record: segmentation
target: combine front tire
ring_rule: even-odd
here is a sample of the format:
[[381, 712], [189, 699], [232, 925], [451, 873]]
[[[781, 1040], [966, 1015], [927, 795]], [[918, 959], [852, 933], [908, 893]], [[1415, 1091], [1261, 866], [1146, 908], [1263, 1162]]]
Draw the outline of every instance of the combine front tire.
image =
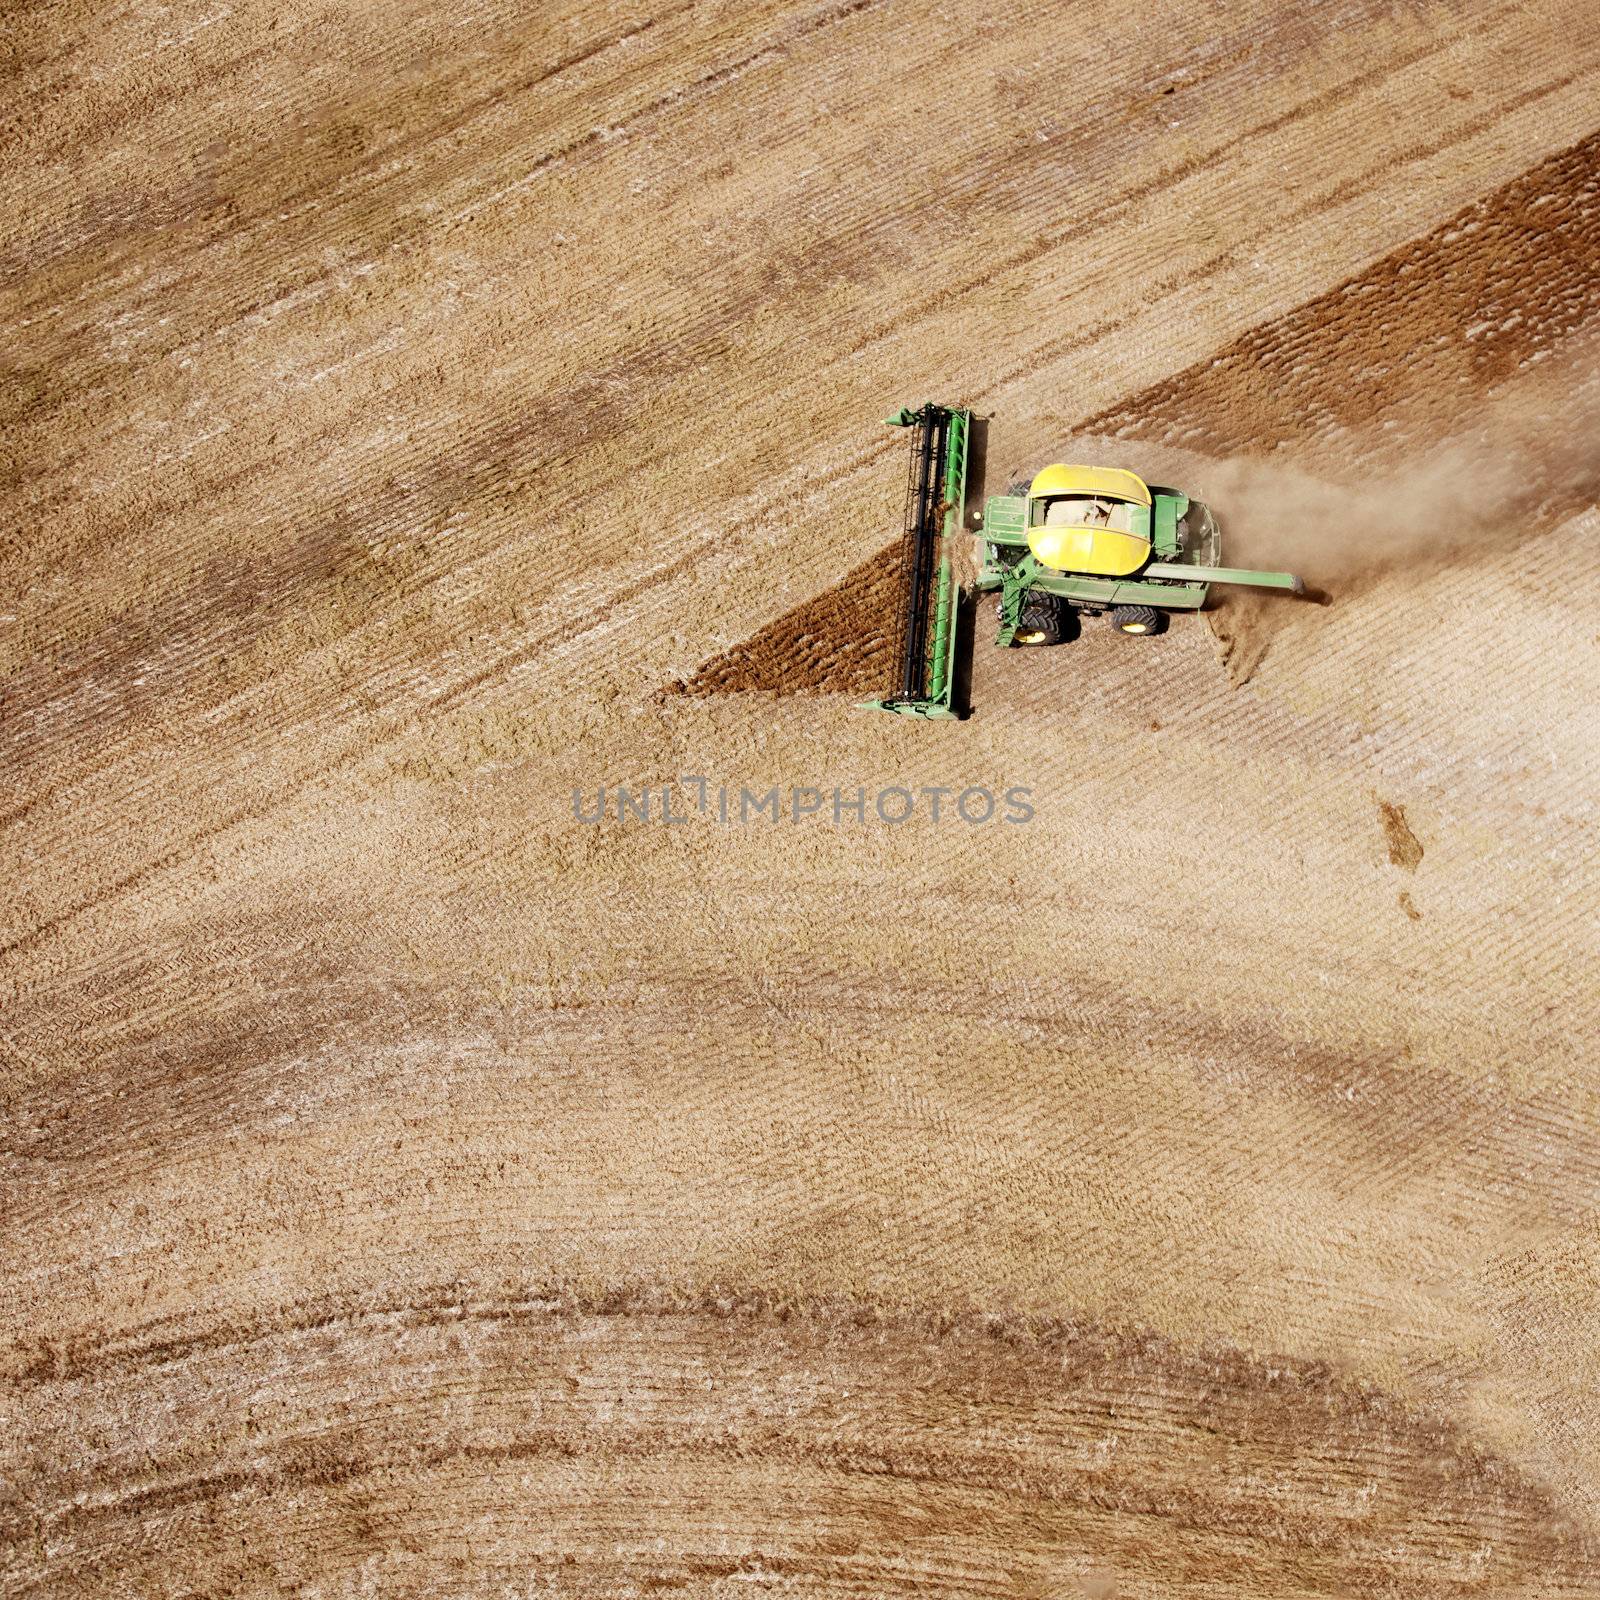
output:
[[1136, 636], [1150, 636], [1161, 630], [1162, 615], [1153, 608], [1145, 606], [1118, 606], [1111, 611], [1110, 618], [1113, 626], [1123, 633]]
[[1054, 596], [1033, 592], [1025, 597], [1013, 643], [1019, 646], [1044, 646], [1058, 644], [1063, 636], [1063, 630], [1060, 605]]

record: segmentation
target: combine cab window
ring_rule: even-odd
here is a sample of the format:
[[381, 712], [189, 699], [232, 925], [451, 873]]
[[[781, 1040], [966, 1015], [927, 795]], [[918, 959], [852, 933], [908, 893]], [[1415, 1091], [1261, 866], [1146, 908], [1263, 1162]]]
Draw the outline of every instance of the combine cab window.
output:
[[1109, 499], [1074, 496], [1052, 496], [1035, 499], [1030, 506], [1030, 527], [1124, 527], [1127, 520], [1116, 515], [1125, 508], [1120, 503]]

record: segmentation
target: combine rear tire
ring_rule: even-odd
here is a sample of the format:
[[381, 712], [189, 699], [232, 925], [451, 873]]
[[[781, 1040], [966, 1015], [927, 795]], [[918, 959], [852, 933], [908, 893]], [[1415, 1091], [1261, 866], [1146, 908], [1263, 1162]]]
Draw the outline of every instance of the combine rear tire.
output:
[[[1051, 645], [1061, 642], [1063, 631], [1060, 606], [1054, 596], [1032, 592], [1025, 597], [1013, 643], [1029, 647]], [[1000, 607], [997, 602], [997, 618], [1000, 614]]]
[[1161, 630], [1162, 615], [1153, 608], [1145, 606], [1121, 606], [1113, 609], [1109, 617], [1113, 626], [1123, 633], [1136, 636], [1150, 636]]

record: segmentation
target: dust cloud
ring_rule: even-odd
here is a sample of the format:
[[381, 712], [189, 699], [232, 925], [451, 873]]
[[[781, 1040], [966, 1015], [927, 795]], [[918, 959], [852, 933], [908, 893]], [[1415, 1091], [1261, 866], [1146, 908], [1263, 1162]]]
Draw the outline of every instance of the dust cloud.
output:
[[1374, 462], [1372, 472], [1336, 480], [1288, 457], [1316, 453], [1280, 447], [1276, 458], [1214, 459], [1170, 445], [1079, 435], [1066, 447], [1079, 460], [1129, 465], [1152, 481], [1174, 484], [1212, 507], [1221, 527], [1223, 564], [1290, 569], [1324, 592], [1403, 567], [1429, 571], [1452, 562], [1496, 556], [1552, 520], [1600, 499], [1600, 366], [1600, 360], [1534, 380], [1525, 376], [1513, 390], [1472, 408], [1454, 430], [1422, 447], [1379, 429], [1363, 440], [1340, 440], [1343, 458]]

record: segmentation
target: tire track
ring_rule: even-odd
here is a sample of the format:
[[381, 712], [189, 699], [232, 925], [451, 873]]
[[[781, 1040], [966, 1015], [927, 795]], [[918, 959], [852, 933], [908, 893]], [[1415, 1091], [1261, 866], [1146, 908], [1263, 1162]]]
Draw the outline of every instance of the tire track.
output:
[[[24, 1537], [11, 1577], [18, 1595], [160, 1570], [168, 1583], [275, 1526], [278, 1561], [299, 1575], [394, 1550], [412, 1483], [436, 1499], [478, 1480], [523, 1517], [550, 1518], [569, 1563], [549, 1574], [562, 1593], [616, 1592], [619, 1585], [676, 1586], [762, 1567], [789, 1571], [812, 1592], [854, 1593], [895, 1568], [906, 1592], [1012, 1593], [1019, 1566], [1031, 1581], [1104, 1570], [1130, 1595], [1214, 1595], [1240, 1576], [1277, 1595], [1499, 1593], [1537, 1577], [1551, 1594], [1577, 1594], [1595, 1575], [1596, 1552], [1535, 1487], [1452, 1427], [1314, 1364], [1198, 1348], [1078, 1321], [1024, 1322], [977, 1312], [903, 1318], [845, 1302], [788, 1304], [726, 1290], [688, 1299], [633, 1288], [585, 1298], [555, 1287], [488, 1299], [442, 1284], [391, 1306], [321, 1306], [247, 1328], [39, 1355], [22, 1378], [30, 1409], [77, 1403], [109, 1416], [128, 1382], [170, 1398], [173, 1421], [134, 1451], [111, 1432], [88, 1459], [56, 1455], [56, 1427], [35, 1434], [37, 1491], [7, 1519]], [[576, 1468], [651, 1485], [645, 1503], [616, 1498], [597, 1537], [572, 1520], [563, 1486]], [[482, 1373], [471, 1426], [451, 1422], [452, 1377], [464, 1356]], [[335, 1511], [353, 1489], [367, 1507], [362, 1538]], [[717, 1486], [708, 1525], [690, 1513], [696, 1481]], [[176, 1538], [183, 1554], [154, 1568], [151, 1552]], [[815, 1515], [826, 1504], [832, 1537], [819, 1545]], [[362, 1384], [382, 1372], [381, 1400]], [[912, 1484], [922, 1513], [902, 1508]]]

